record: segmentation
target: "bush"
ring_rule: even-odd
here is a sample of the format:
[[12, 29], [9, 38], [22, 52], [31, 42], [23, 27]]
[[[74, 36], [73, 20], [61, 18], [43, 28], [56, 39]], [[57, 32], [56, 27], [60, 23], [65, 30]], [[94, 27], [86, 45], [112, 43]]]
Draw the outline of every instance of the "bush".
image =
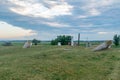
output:
[[118, 46], [120, 43], [120, 35], [119, 37], [116, 33], [116, 35], [114, 35], [113, 42], [115, 45], [116, 46]]
[[53, 45], [57, 45], [58, 42], [61, 42], [61, 45], [69, 45], [67, 44], [72, 42], [71, 41], [72, 37], [71, 36], [67, 36], [63, 35], [63, 36], [60, 35], [59, 37], [58, 35], [56, 39], [51, 41], [52, 46]]
[[4, 46], [12, 46], [12, 43], [10, 42], [5, 42], [1, 45]]

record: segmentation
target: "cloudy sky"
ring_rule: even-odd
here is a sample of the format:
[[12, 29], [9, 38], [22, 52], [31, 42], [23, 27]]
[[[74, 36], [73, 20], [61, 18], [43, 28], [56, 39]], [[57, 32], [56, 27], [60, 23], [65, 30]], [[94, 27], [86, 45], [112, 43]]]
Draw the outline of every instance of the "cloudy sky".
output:
[[86, 40], [87, 38], [90, 40], [105, 40], [112, 39], [114, 34], [120, 34], [120, 0], [0, 0], [0, 38], [1, 40], [6, 39], [31, 39], [35, 38], [43, 40], [49, 40], [53, 39], [58, 35], [69, 35], [74, 36], [74, 39], [78, 39], [77, 38], [78, 33], [81, 33], [81, 38], [82, 40]]

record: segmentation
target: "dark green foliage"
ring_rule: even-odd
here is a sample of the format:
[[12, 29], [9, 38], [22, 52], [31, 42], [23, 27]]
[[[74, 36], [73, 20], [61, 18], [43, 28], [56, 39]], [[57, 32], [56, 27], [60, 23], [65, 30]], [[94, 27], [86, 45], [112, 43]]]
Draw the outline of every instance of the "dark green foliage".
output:
[[34, 43], [34, 45], [38, 45], [36, 44], [40, 43], [40, 41], [36, 39], [34, 39], [33, 38], [32, 43]]
[[58, 35], [56, 39], [51, 41], [52, 46], [53, 45], [57, 45], [58, 42], [61, 42], [61, 45], [69, 45], [67, 44], [71, 43], [71, 41], [72, 37], [70, 36], [60, 35], [59, 37]]
[[1, 45], [6, 46], [12, 46], [12, 43], [10, 42], [5, 42]]
[[115, 45], [116, 46], [118, 46], [120, 42], [120, 35], [119, 37], [116, 33], [116, 35], [114, 35], [113, 42]]
[[55, 40], [53, 40], [51, 41], [51, 45], [57, 45], [58, 42], [56, 38]]

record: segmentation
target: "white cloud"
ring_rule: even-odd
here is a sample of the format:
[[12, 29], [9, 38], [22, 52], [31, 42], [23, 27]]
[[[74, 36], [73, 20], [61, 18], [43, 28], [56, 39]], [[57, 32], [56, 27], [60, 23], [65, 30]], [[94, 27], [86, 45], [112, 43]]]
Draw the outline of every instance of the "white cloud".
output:
[[94, 8], [90, 10], [89, 11], [90, 15], [93, 16], [97, 16], [101, 14], [102, 13], [98, 10]]
[[86, 15], [81, 15], [76, 18], [80, 18], [83, 19], [89, 17]]
[[88, 28], [95, 26], [92, 24], [85, 23], [87, 24], [80, 24], [79, 27]]
[[54, 18], [56, 16], [67, 15], [71, 15], [72, 13], [71, 11], [72, 9], [74, 7], [65, 2], [63, 3], [58, 4], [58, 2], [56, 1], [45, 1], [49, 3], [50, 7], [47, 7], [41, 3], [40, 3], [35, 0], [36, 1], [28, 0], [23, 0], [25, 1], [21, 0], [8, 0], [13, 4], [17, 6], [15, 6], [10, 8], [10, 10], [18, 14], [32, 17], [36, 17], [49, 18]]
[[1, 25], [0, 30], [0, 38], [16, 38], [28, 36], [36, 35], [37, 33], [35, 31], [28, 29], [24, 29], [14, 26], [11, 25], [5, 22], [1, 21], [0, 22], [0, 27]]
[[44, 24], [48, 25], [52, 27], [61, 28], [69, 27], [71, 26], [66, 24], [54, 22], [42, 22], [42, 24]]
[[108, 34], [108, 32], [98, 32], [98, 34]]
[[115, 34], [115, 32], [104, 32], [106, 31], [102, 32], [103, 31], [99, 32], [98, 33], [98, 34], [103, 35], [110, 34], [108, 35], [112, 34]]
[[83, 5], [81, 9], [86, 12], [85, 13], [84, 15], [81, 15], [77, 18], [87, 18], [93, 16], [99, 16], [100, 15], [105, 11], [110, 8], [111, 5], [115, 5], [113, 4], [117, 1], [111, 0], [98, 0], [100, 1], [96, 0], [88, 0], [90, 1], [86, 0], [88, 1], [85, 0], [85, 3], [84, 7]]

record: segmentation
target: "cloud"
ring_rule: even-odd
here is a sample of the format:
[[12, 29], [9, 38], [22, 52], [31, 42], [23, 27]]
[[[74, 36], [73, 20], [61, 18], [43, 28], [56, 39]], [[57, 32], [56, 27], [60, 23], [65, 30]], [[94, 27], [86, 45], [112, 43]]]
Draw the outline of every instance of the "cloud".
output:
[[98, 34], [103, 35], [110, 34], [108, 35], [112, 34], [115, 34], [115, 32], [104, 32], [100, 31], [102, 32], [98, 32]]
[[78, 27], [85, 28], [90, 28], [94, 26], [95, 25], [86, 23], [84, 24], [80, 24], [80, 26]]
[[98, 32], [98, 34], [108, 34], [108, 32]]
[[0, 38], [16, 38], [28, 36], [32, 36], [38, 34], [34, 31], [29, 29], [25, 29], [14, 26], [11, 25], [5, 22], [1, 21], [0, 22], [0, 27], [1, 25], [0, 30]]
[[36, 1], [28, 0], [22, 1], [24, 0], [20, 1], [22, 0], [8, 0], [14, 5], [16, 6], [10, 7], [10, 10], [18, 14], [26, 16], [34, 17], [49, 18], [53, 18], [57, 16], [68, 15], [72, 15], [71, 9], [72, 11], [73, 6], [72, 6], [65, 2], [60, 4], [59, 5], [57, 1], [46, 1], [49, 5], [51, 7], [48, 7], [41, 3], [39, 3], [35, 0]]
[[84, 19], [88, 17], [87, 15], [80, 15], [76, 18], [79, 18]]
[[85, 0], [84, 4], [86, 4], [84, 6], [80, 7], [82, 11], [83, 10], [85, 12], [84, 15], [81, 15], [77, 17], [80, 18], [87, 18], [93, 16], [99, 16], [100, 15], [105, 11], [109, 9], [112, 4], [113, 6], [115, 1], [113, 0], [99, 0], [101, 1], [95, 0], [88, 0], [90, 1], [86, 0]]
[[[7, 24], [11, 25], [12, 28], [9, 27], [7, 31], [7, 35], [10, 29], [17, 27], [16, 31], [17, 30], [20, 31], [21, 29], [28, 33], [37, 33], [32, 30], [38, 31], [37, 32], [39, 35], [40, 33], [39, 38], [42, 39], [49, 39], [53, 38], [58, 35], [63, 34], [76, 34], [80, 32], [82, 35], [83, 37], [85, 34], [85, 38], [89, 36], [90, 36], [91, 39], [108, 39], [112, 38], [113, 32], [118, 33], [120, 29], [120, 22], [119, 24], [120, 19], [119, 15], [120, 11], [120, 4], [119, 6], [120, 0], [76, 0], [1, 0], [0, 7], [0, 21], [4, 21]], [[6, 32], [6, 31], [3, 26], [0, 28], [5, 30], [2, 32]], [[36, 36], [34, 36], [34, 35], [29, 37], [31, 37], [31, 39]], [[15, 34], [10, 34], [10, 36], [13, 35]], [[53, 30], [57, 29], [56, 30], [56, 31]], [[19, 33], [20, 35], [22, 34], [20, 33]], [[27, 31], [30, 30], [32, 31]], [[53, 34], [56, 33], [55, 35]], [[108, 35], [111, 34], [112, 34], [112, 35]]]
[[71, 26], [66, 24], [54, 22], [41, 22], [44, 24], [51, 26], [51, 27], [60, 28], [70, 27]]

